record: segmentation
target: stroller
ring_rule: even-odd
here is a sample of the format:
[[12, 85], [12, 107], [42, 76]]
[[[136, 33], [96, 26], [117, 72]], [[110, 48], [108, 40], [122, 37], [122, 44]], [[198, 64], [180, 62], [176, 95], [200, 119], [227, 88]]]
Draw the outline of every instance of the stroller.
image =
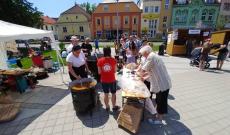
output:
[[[197, 66], [198, 67], [200, 62], [201, 50], [203, 48], [199, 47], [197, 48], [195, 48], [191, 53], [191, 57], [192, 55], [190, 62], [190, 66]], [[208, 63], [212, 60], [211, 57], [208, 57], [207, 61], [205, 61], [205, 67], [206, 69], [210, 67], [210, 63]]]

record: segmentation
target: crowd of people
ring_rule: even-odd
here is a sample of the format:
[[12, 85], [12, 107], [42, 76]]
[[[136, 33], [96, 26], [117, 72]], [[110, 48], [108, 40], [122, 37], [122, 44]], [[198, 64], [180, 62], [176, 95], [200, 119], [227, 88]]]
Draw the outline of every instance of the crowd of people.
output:
[[[156, 104], [154, 107], [153, 102], [149, 102], [150, 111], [153, 116], [155, 120], [149, 118], [149, 122], [155, 124], [162, 124], [163, 115], [167, 113], [167, 99], [171, 85], [171, 81], [165, 66], [161, 58], [152, 51], [152, 48], [148, 42], [145, 38], [141, 40], [136, 36], [132, 35], [127, 38], [124, 34], [118, 42], [115, 41], [115, 49], [116, 54], [122, 58], [122, 64], [126, 65], [132, 63], [139, 65], [137, 70], [141, 79], [146, 85], [150, 92], [156, 94]], [[111, 54], [111, 47], [103, 47], [103, 53], [104, 57], [98, 59], [97, 62], [98, 73], [100, 74], [100, 83], [102, 84], [102, 88], [104, 92], [104, 100], [106, 111], [110, 111], [109, 98], [109, 93], [112, 93], [111, 100], [112, 106], [112, 110], [115, 111], [119, 110], [120, 108], [116, 103], [116, 91], [117, 91], [115, 75], [117, 71], [117, 67], [119, 59], [115, 59]], [[68, 54], [66, 60], [68, 65], [69, 75], [72, 81], [87, 77], [87, 74], [90, 73], [86, 58], [91, 54], [92, 50], [92, 46], [89, 42], [89, 38], [86, 38], [85, 42], [79, 45], [79, 40], [74, 35], [71, 39], [71, 43], [66, 50]], [[99, 46], [98, 45], [98, 41], [95, 41], [95, 45]], [[99, 47], [95, 47], [95, 52], [97, 48]], [[139, 62], [137, 61], [139, 58]]]
[[[97, 62], [98, 74], [100, 74], [100, 83], [102, 84], [102, 88], [104, 92], [104, 100], [106, 111], [110, 111], [109, 98], [109, 93], [112, 93], [111, 100], [112, 106], [112, 110], [115, 111], [119, 110], [120, 108], [116, 103], [116, 91], [117, 91], [115, 74], [116, 74], [119, 63], [123, 65], [127, 65], [131, 63], [134, 63], [138, 65], [136, 70], [141, 79], [148, 89], [152, 93], [150, 99], [152, 99], [152, 94], [156, 94], [155, 95], [155, 106], [152, 101], [147, 103], [150, 109], [148, 109], [153, 116], [153, 118], [148, 119], [151, 124], [162, 124], [163, 116], [165, 114], [167, 114], [168, 100], [169, 91], [172, 86], [170, 77], [168, 73], [165, 65], [162, 59], [158, 55], [153, 52], [151, 45], [146, 38], [141, 39], [134, 35], [129, 36], [128, 38], [124, 35], [122, 35], [119, 41], [115, 41], [114, 44], [116, 56], [114, 58], [111, 53], [111, 48], [107, 46], [103, 48], [103, 53], [104, 57], [98, 59]], [[66, 60], [68, 64], [69, 73], [71, 80], [78, 80], [82, 78], [87, 78], [88, 74], [90, 71], [86, 60], [88, 56], [90, 56], [93, 49], [89, 38], [86, 38], [85, 42], [80, 45], [77, 37], [73, 36], [71, 39], [71, 43], [66, 50], [68, 54]], [[223, 65], [224, 61], [228, 56], [229, 52], [230, 42], [225, 45], [215, 44], [214, 46], [208, 38], [200, 47], [199, 45], [200, 50], [199, 65], [200, 70], [204, 70], [204, 65], [207, 60], [209, 55], [212, 48], [219, 48], [215, 51], [218, 51], [217, 62], [217, 69], [221, 69]], [[95, 46], [95, 53], [98, 49], [99, 52], [98, 39], [94, 40]]]

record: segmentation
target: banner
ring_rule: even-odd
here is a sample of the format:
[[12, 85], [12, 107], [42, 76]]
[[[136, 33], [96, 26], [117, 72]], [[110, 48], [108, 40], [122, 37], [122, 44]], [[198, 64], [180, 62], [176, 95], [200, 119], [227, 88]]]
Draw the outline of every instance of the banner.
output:
[[201, 30], [189, 30], [189, 34], [200, 34]]

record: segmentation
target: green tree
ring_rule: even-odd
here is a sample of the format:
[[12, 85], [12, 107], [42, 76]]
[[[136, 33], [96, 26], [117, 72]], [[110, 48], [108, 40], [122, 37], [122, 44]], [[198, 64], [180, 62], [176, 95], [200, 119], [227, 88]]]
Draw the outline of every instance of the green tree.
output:
[[35, 27], [39, 28], [43, 23], [43, 19], [42, 21], [41, 17], [43, 14], [43, 13], [38, 11], [36, 7], [33, 7], [33, 4], [29, 2], [26, 0], [0, 0], [0, 18], [1, 20], [26, 26]]
[[81, 6], [81, 7], [85, 9], [87, 13], [91, 14], [95, 11], [96, 7], [96, 4], [91, 4], [88, 2], [85, 3], [85, 2], [79, 5]]

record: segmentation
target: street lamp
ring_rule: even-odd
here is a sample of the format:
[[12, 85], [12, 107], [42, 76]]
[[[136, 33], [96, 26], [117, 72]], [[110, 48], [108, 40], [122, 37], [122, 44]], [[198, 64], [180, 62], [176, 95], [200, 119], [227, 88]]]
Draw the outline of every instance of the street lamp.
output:
[[119, 36], [118, 31], [118, 21], [119, 23], [118, 14], [118, 4], [119, 0], [116, 0], [117, 8], [116, 7], [117, 20], [117, 39], [116, 37], [117, 41], [117, 45], [118, 43], [118, 39], [119, 41], [118, 37], [119, 39], [118, 34]]

